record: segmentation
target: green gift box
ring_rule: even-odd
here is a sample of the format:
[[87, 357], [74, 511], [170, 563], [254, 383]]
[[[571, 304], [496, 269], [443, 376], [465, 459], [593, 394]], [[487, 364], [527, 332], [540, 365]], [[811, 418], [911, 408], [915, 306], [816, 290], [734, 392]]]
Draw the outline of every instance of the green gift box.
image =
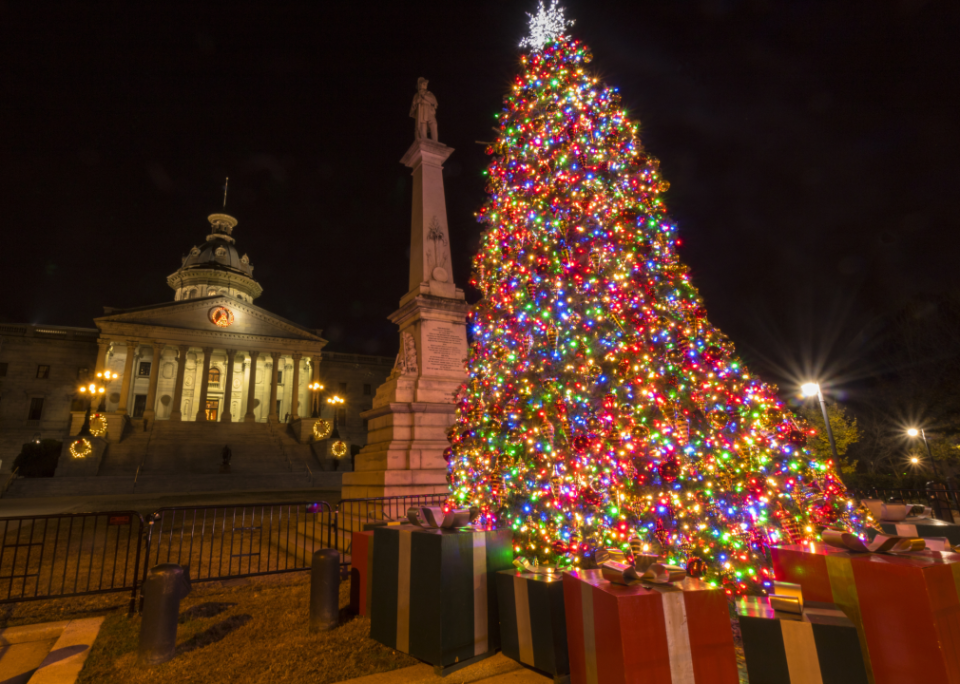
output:
[[376, 553], [376, 569], [372, 576], [371, 637], [382, 644], [413, 656], [442, 670], [490, 655], [500, 647], [499, 617], [495, 584], [495, 573], [512, 567], [512, 534], [510, 530], [486, 531], [470, 529], [425, 529], [407, 525], [376, 528], [373, 536]]

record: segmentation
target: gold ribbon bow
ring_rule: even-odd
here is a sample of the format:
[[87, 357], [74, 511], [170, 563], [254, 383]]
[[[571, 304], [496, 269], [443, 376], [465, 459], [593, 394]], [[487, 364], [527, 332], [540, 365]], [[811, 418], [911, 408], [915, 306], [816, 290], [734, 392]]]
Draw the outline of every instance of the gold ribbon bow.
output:
[[633, 564], [628, 563], [626, 555], [618, 549], [600, 549], [595, 553], [595, 558], [601, 570], [603, 578], [612, 583], [627, 585], [639, 583], [662, 584], [668, 584], [686, 579], [686, 572], [684, 568], [659, 563], [657, 556], [635, 553]]
[[801, 615], [803, 612], [803, 597], [801, 585], [792, 583], [774, 581], [774, 592], [768, 596], [770, 607], [777, 611]]
[[822, 534], [822, 539], [827, 545], [856, 553], [873, 553], [898, 554], [924, 550], [926, 546], [924, 539], [878, 535], [868, 544], [864, 543], [860, 538], [853, 534], [831, 529], [825, 529]]
[[555, 576], [559, 575], [560, 571], [555, 565], [547, 564], [540, 565], [536, 559], [529, 561], [523, 557], [519, 557], [513, 560], [513, 565], [519, 570], [532, 574], [536, 574], [550, 576]]
[[448, 529], [465, 527], [470, 524], [470, 509], [455, 509], [444, 513], [441, 507], [420, 506], [408, 509], [407, 518], [413, 524], [425, 529], [434, 529], [441, 528]]

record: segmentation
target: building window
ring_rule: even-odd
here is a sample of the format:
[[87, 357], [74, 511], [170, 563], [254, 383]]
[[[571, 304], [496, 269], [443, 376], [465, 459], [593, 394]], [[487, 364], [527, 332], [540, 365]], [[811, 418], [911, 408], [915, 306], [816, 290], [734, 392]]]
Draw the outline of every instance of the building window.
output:
[[283, 371], [278, 370], [277, 375], [277, 380], [278, 384], [282, 384], [283, 382]]
[[0, 363], [0, 377], [5, 377], [7, 374], [8, 367], [8, 363], [6, 362], [2, 362], [4, 363]]
[[48, 379], [50, 371], [50, 365], [38, 365], [37, 369], [36, 378], [39, 379]]
[[215, 367], [210, 367], [208, 374], [208, 378], [209, 384], [218, 385], [221, 377], [221, 373], [219, 369]]
[[44, 400], [41, 396], [37, 398], [31, 398], [30, 403], [30, 407], [28, 416], [28, 420], [33, 420], [37, 421], [41, 419]]
[[346, 394], [347, 392], [347, 384], [346, 382], [343, 382], [339, 383], [339, 390], [341, 394]]
[[205, 412], [207, 421], [212, 422], [217, 422], [219, 413], [219, 399], [206, 400]]
[[151, 370], [151, 362], [140, 362], [138, 370], [138, 375], [141, 377], [149, 377]]
[[77, 378], [81, 381], [86, 381], [89, 377], [89, 367], [82, 367], [78, 369]]
[[372, 393], [372, 388], [371, 384], [364, 384], [363, 387], [363, 394], [366, 396], [370, 396]]
[[346, 409], [344, 408], [337, 409], [336, 418], [338, 425], [346, 427]]

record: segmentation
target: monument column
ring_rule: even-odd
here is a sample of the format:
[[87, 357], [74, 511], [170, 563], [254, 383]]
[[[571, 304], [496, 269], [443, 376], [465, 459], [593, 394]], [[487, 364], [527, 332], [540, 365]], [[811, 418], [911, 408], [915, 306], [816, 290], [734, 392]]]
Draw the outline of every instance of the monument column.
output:
[[[107, 355], [112, 344], [110, 340], [100, 338], [98, 341], [98, 353], [93, 378], [97, 378], [95, 374], [105, 372], [106, 368]], [[92, 397], [90, 406], [91, 414], [100, 411], [101, 404], [105, 412], [108, 400], [105, 392], [102, 396]]]
[[291, 403], [290, 416], [291, 421], [295, 421], [299, 419], [299, 391], [300, 367], [302, 356], [299, 352], [292, 355], [293, 363], [293, 371]]
[[212, 348], [203, 348], [204, 357], [201, 380], [199, 403], [199, 407], [195, 419], [198, 422], [204, 422], [207, 420], [206, 413], [206, 404], [209, 382], [209, 373], [212, 354]]
[[277, 400], [278, 378], [279, 362], [282, 354], [278, 352], [271, 352], [272, 362], [270, 398], [270, 403], [268, 417], [269, 422], [274, 423], [278, 423]]
[[[436, 140], [436, 97], [426, 89], [426, 79], [421, 79], [410, 115], [418, 120], [418, 136], [400, 161], [412, 171], [413, 181], [410, 244], [410, 267], [407, 293], [400, 300], [400, 307], [388, 318], [399, 327], [400, 349], [393, 372], [377, 390], [371, 409], [362, 413], [369, 427], [367, 444], [355, 459], [355, 471], [343, 473], [342, 498], [356, 498], [441, 493], [447, 492], [447, 466], [442, 454], [449, 445], [446, 434], [455, 419], [455, 395], [467, 378], [465, 367], [467, 353], [466, 320], [469, 309], [462, 290], [454, 284], [442, 172], [443, 164], [454, 150]], [[349, 533], [360, 522], [344, 520], [341, 526]], [[432, 129], [431, 139], [425, 135]]]
[[237, 350], [229, 349], [226, 350], [227, 360], [227, 365], [226, 382], [224, 390], [224, 409], [221, 414], [221, 422], [232, 422], [231, 405], [231, 400], [235, 358]]
[[256, 422], [256, 417], [254, 411], [255, 405], [257, 360], [259, 355], [259, 351], [250, 351], [250, 372], [248, 386], [247, 408], [244, 417], [244, 422]]
[[[320, 376], [320, 372], [319, 365], [322, 357], [319, 355], [315, 355], [310, 358], [311, 364], [311, 374], [312, 376], [311, 383], [315, 382], [319, 384]], [[320, 409], [319, 405], [320, 399], [319, 392], [311, 390], [310, 394], [311, 406], [311, 417], [319, 417], [320, 413]]]
[[178, 357], [177, 372], [174, 395], [173, 406], [170, 416], [170, 421], [182, 421], [182, 407], [183, 391], [186, 363], [186, 357], [189, 349], [189, 345], [178, 345]]
[[118, 407], [116, 411], [117, 414], [127, 414], [127, 404], [132, 380], [134, 356], [138, 345], [138, 341], [127, 341], [126, 345], [127, 349], [121, 388], [120, 398]]
[[146, 407], [143, 416], [144, 420], [154, 420], [156, 413], [155, 409], [157, 388], [160, 368], [161, 355], [165, 345], [155, 341], [152, 346], [153, 351], [146, 402]]

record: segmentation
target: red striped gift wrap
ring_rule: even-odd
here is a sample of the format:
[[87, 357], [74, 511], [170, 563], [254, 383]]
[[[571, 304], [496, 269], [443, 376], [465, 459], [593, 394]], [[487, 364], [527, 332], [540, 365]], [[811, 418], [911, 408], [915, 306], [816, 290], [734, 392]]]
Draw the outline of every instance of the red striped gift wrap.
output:
[[700, 580], [689, 578], [671, 585], [618, 585], [604, 580], [599, 570], [575, 570], [564, 573], [563, 582], [571, 679], [572, 684], [739, 684], [728, 600], [724, 593]]
[[817, 543], [772, 547], [772, 557], [775, 575], [778, 580], [800, 584], [805, 600], [836, 603], [857, 627], [870, 681], [876, 684], [904, 684], [911, 682], [960, 684], [960, 554], [925, 550], [908, 554], [851, 553]]

